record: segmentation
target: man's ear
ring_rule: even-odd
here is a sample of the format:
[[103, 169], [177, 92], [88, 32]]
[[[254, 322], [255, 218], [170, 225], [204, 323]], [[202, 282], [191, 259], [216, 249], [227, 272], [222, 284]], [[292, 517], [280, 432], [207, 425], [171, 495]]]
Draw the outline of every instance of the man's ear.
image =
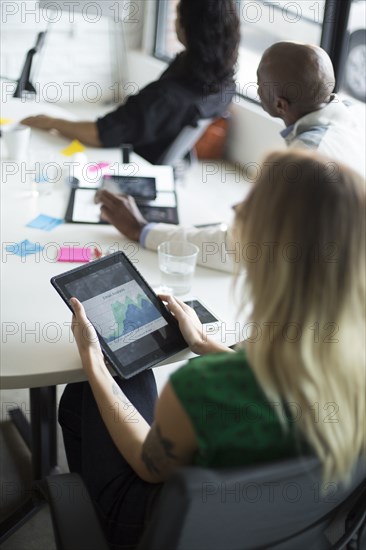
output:
[[282, 117], [284, 116], [288, 113], [290, 105], [288, 100], [286, 98], [282, 97], [277, 97], [276, 100], [276, 108], [277, 112], [281, 118]]

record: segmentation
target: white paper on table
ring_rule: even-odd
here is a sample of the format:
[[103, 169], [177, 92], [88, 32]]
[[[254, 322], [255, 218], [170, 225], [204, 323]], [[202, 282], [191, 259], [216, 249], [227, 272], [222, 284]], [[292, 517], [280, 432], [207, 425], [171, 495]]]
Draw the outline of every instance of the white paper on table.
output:
[[94, 204], [95, 190], [91, 189], [76, 189], [74, 196], [73, 221], [75, 222], [98, 223], [100, 220], [100, 205]]
[[157, 195], [156, 199], [151, 201], [144, 201], [142, 205], [146, 206], [165, 208], [169, 208], [167, 207], [173, 208], [177, 206], [176, 196], [174, 192], [158, 192]]

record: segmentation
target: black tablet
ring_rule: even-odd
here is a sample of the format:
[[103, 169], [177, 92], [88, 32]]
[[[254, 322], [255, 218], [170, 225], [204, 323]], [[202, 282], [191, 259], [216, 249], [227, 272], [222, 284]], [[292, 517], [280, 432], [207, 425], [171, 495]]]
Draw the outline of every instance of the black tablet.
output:
[[155, 178], [151, 177], [128, 176], [116, 175], [105, 175], [102, 180], [102, 187], [116, 193], [124, 193], [132, 196], [136, 199], [149, 200], [155, 200], [157, 195]]
[[68, 306], [71, 297], [76, 297], [83, 304], [87, 315], [97, 332], [103, 353], [117, 374], [124, 378], [129, 378], [142, 371], [153, 366], [187, 347], [179, 329], [177, 322], [124, 253], [118, 252], [106, 257], [52, 278], [51, 282]]
[[[66, 212], [65, 215], [65, 222], [69, 223], [90, 224], [106, 224], [107, 222], [100, 220], [100, 205], [95, 204], [94, 200], [96, 189], [74, 186], [71, 190]], [[164, 191], [158, 193], [155, 201], [137, 201], [140, 210], [142, 214], [149, 223], [162, 223], [179, 224], [179, 219], [178, 212], [177, 197], [175, 192]]]

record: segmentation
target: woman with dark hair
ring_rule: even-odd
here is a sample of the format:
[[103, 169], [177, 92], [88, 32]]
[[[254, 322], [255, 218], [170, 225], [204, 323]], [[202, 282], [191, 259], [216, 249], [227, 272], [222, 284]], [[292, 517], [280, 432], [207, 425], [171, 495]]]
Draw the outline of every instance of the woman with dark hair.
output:
[[[177, 35], [186, 47], [186, 51], [182, 58], [193, 83], [213, 93], [221, 90], [226, 86], [232, 85], [237, 58], [240, 36], [239, 24], [235, 4], [230, 0], [196, 0], [192, 2], [182, 0], [178, 6], [177, 29]], [[179, 25], [184, 33], [184, 37], [180, 38]]]
[[224, 113], [230, 103], [235, 92], [234, 74], [240, 36], [238, 19], [233, 0], [181, 0], [178, 6], [176, 28], [178, 38], [185, 48], [175, 59], [158, 80], [145, 87], [137, 94], [129, 97], [125, 104], [95, 122], [72, 122], [41, 115], [24, 119], [22, 124], [38, 129], [59, 131], [63, 135], [71, 139], [77, 139], [87, 145], [94, 147], [117, 147], [124, 143], [131, 143], [135, 151], [147, 160], [156, 164], [179, 133], [186, 125], [193, 125], [200, 119], [219, 117]]

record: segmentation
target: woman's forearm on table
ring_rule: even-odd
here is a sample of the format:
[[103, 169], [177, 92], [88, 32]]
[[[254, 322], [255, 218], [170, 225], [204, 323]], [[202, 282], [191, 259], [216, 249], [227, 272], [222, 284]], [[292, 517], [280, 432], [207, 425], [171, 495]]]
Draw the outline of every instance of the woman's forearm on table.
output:
[[99, 135], [97, 124], [94, 122], [75, 122], [69, 121], [62, 119], [52, 119], [52, 128], [60, 132], [64, 136], [71, 139], [76, 139], [86, 145], [93, 147], [102, 147], [102, 144], [100, 140]]

